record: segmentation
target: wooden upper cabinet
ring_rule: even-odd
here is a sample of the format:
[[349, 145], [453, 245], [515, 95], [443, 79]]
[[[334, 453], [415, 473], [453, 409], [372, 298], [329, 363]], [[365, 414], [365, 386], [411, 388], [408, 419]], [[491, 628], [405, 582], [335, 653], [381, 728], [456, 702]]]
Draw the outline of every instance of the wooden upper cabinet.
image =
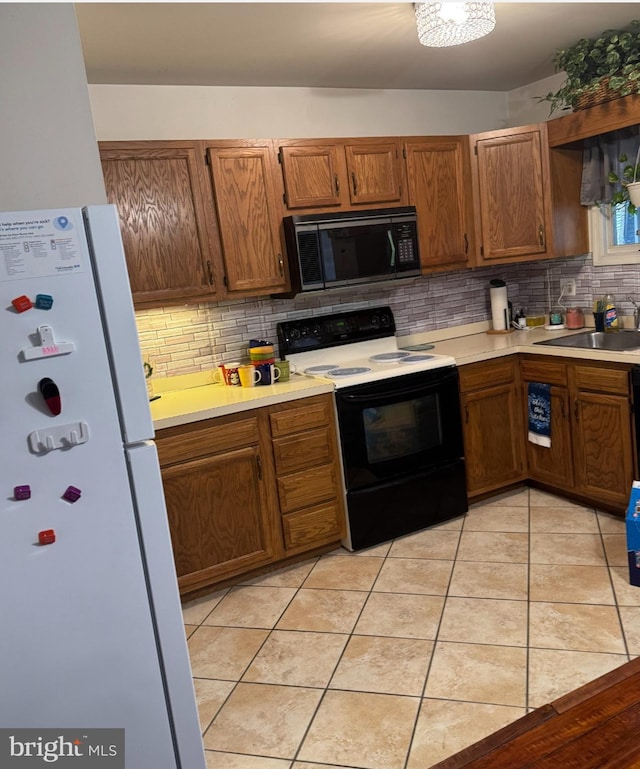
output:
[[470, 246], [473, 236], [472, 207], [468, 144], [467, 137], [435, 137], [405, 141], [404, 148], [406, 159], [409, 202], [416, 207], [417, 212], [421, 267], [423, 272], [467, 265], [473, 252]]
[[541, 258], [554, 255], [549, 245], [552, 241], [551, 187], [549, 161], [545, 125], [541, 124], [470, 136], [474, 152], [477, 189], [477, 229], [481, 245], [481, 260], [485, 262], [512, 261], [518, 257]]
[[207, 144], [206, 149], [209, 160], [219, 223], [227, 291], [257, 295], [287, 289], [287, 281], [280, 235], [282, 208], [275, 189], [276, 166], [275, 155], [271, 145], [263, 146], [250, 145], [234, 146], [222, 142], [218, 144]]
[[137, 306], [156, 306], [179, 299], [203, 297], [214, 298], [218, 288], [216, 269], [220, 250], [209, 182], [195, 142], [102, 142], [99, 146], [106, 191], [109, 202], [117, 205], [132, 294]]
[[549, 145], [553, 147], [560, 147], [564, 145], [573, 145], [586, 139], [616, 130], [638, 125], [640, 121], [640, 94], [630, 94], [624, 97], [612, 100], [592, 107], [567, 114], [547, 122]]
[[339, 154], [339, 148], [335, 145], [310, 145], [308, 146], [282, 146], [279, 150], [279, 157], [282, 167], [285, 189], [285, 202], [289, 209], [323, 206], [339, 206], [342, 201], [341, 190], [344, 185], [344, 172]]
[[303, 209], [355, 209], [365, 206], [381, 207], [406, 204], [406, 195], [404, 181], [404, 168], [398, 139], [372, 138], [368, 139], [335, 139], [297, 140], [285, 139], [279, 141], [279, 155], [284, 183], [286, 208], [290, 210]]
[[400, 204], [402, 200], [402, 186], [401, 182], [402, 170], [398, 141], [371, 143], [364, 141], [345, 144], [345, 151], [349, 188], [350, 201], [353, 205], [386, 203], [393, 204]]

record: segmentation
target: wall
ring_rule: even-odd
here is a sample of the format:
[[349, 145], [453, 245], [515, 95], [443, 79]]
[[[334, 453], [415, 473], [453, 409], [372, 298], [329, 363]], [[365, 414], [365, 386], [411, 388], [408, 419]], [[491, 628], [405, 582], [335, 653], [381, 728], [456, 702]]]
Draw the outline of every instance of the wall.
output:
[[0, 177], [0, 210], [15, 210], [75, 206], [104, 203], [106, 199], [93, 126], [84, 66], [73, 6], [69, 4], [25, 4], [0, 4], [0, 102], [3, 118], [0, 122], [0, 145], [3, 149], [2, 170]]
[[561, 86], [565, 79], [564, 73], [559, 73], [548, 78], [540, 80], [509, 92], [507, 96], [508, 126], [514, 126], [525, 125], [533, 123], [542, 122], [559, 117], [565, 114], [561, 109], [550, 113], [550, 103], [546, 101], [539, 102], [539, 98], [544, 96], [550, 92], [556, 92]]
[[98, 140], [303, 137], [464, 134], [507, 126], [507, 98], [505, 93], [494, 92], [338, 89], [172, 86], [90, 85], [89, 91]]

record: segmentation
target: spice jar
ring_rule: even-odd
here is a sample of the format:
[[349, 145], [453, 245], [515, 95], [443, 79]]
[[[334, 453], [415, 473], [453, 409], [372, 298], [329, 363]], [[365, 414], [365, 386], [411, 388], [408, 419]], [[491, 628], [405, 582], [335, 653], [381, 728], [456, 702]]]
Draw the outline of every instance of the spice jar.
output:
[[566, 311], [565, 321], [567, 329], [579, 329], [584, 327], [584, 318], [582, 310], [579, 308], [568, 308]]

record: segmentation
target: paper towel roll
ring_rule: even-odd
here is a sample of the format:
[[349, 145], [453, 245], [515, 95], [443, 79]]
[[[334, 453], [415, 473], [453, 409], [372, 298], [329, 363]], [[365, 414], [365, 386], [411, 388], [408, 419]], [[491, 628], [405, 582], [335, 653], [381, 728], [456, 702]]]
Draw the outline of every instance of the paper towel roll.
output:
[[508, 330], [508, 306], [507, 291], [506, 287], [490, 287], [490, 294], [491, 310], [492, 318], [493, 330]]

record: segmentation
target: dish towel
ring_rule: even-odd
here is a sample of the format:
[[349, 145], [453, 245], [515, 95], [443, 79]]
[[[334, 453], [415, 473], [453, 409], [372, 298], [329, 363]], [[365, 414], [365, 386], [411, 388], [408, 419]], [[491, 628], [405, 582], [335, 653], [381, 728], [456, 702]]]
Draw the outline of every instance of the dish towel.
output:
[[551, 385], [542, 383], [531, 382], [528, 386], [528, 440], [533, 443], [547, 448], [551, 447]]

